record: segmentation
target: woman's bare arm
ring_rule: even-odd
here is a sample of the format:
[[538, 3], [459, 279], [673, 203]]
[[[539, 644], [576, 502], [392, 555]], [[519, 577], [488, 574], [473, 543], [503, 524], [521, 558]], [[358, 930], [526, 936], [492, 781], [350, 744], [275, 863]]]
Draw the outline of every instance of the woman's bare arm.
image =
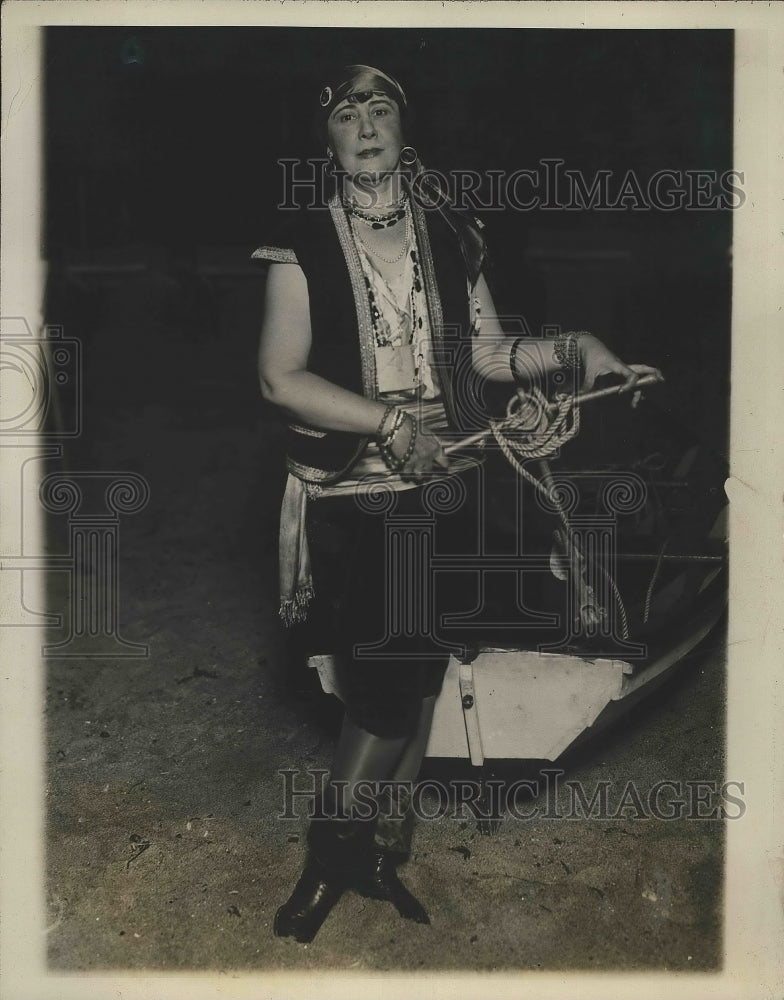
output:
[[[481, 320], [479, 333], [473, 342], [472, 363], [476, 371], [486, 379], [503, 382], [514, 382], [509, 354], [516, 339], [505, 334], [497, 317], [491, 294], [484, 278], [480, 274], [474, 293], [479, 302]], [[647, 365], [626, 365], [597, 338], [591, 335], [583, 335], [577, 341], [584, 370], [583, 391], [589, 390], [600, 375], [615, 374], [626, 380], [622, 390], [631, 390], [641, 374], [659, 374], [657, 369]], [[527, 337], [516, 340], [515, 369], [521, 383], [546, 385], [547, 377], [561, 368], [555, 355], [553, 339]]]
[[311, 345], [311, 333], [307, 284], [301, 268], [295, 264], [271, 264], [268, 273], [264, 316], [258, 358], [260, 383], [263, 397], [291, 417], [328, 430], [355, 432], [361, 435], [375, 434], [385, 409], [384, 404], [342, 388], [308, 371], [307, 366]]
[[[307, 370], [312, 337], [311, 332], [307, 283], [301, 268], [294, 264], [271, 264], [268, 273], [264, 316], [258, 358], [259, 377], [263, 397], [293, 418], [324, 429], [352, 432], [362, 435], [375, 435], [387, 408], [383, 402], [372, 400], [343, 388]], [[448, 460], [438, 439], [421, 426], [403, 471], [406, 476], [416, 478], [431, 471], [434, 465], [448, 468]], [[392, 442], [392, 452], [399, 459], [405, 456], [413, 432], [412, 421], [408, 420]]]
[[[472, 363], [475, 370], [484, 378], [500, 382], [514, 382], [510, 362], [510, 351], [515, 339], [505, 333], [497, 317], [495, 306], [484, 276], [480, 275], [474, 290], [474, 296], [478, 301], [480, 316], [480, 331], [473, 341]], [[518, 341], [516, 352], [516, 369], [526, 381], [534, 382], [544, 379], [550, 373], [559, 369], [559, 365], [553, 354], [553, 341], [543, 338], [526, 337]]]

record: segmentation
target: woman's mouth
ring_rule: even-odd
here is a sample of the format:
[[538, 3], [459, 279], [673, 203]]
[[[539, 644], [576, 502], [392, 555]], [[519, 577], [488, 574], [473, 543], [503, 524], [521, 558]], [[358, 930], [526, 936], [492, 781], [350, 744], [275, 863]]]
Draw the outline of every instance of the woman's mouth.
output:
[[384, 151], [380, 148], [375, 147], [367, 149], [361, 151], [357, 154], [359, 158], [365, 159], [369, 159], [374, 157], [378, 155]]

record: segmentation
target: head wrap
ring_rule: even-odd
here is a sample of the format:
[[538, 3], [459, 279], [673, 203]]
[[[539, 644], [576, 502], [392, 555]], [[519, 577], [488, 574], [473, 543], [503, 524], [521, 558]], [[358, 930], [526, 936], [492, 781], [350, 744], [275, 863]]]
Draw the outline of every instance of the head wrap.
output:
[[360, 64], [344, 66], [332, 83], [323, 87], [319, 96], [319, 104], [324, 120], [344, 101], [354, 99], [358, 102], [364, 102], [372, 94], [383, 94], [396, 102], [401, 112], [407, 107], [406, 95], [399, 83], [391, 76], [376, 68]]

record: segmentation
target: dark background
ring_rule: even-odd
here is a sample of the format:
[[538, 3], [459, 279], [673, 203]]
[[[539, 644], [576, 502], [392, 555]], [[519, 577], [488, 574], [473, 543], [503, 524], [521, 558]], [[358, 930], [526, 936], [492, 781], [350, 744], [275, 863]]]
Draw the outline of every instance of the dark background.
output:
[[[46, 50], [47, 216], [45, 253], [50, 263], [49, 322], [65, 324], [85, 344], [85, 392], [89, 408], [106, 390], [112, 404], [168, 401], [173, 385], [233, 385], [223, 402], [254, 419], [261, 413], [253, 358], [263, 295], [263, 270], [248, 263], [249, 254], [272, 230], [283, 184], [278, 157], [324, 155], [313, 140], [312, 109], [331, 66], [351, 60], [378, 64], [401, 79], [415, 113], [412, 137], [426, 165], [438, 168], [515, 171], [557, 156], [590, 179], [598, 169], [612, 169], [611, 191], [630, 169], [644, 182], [657, 170], [726, 170], [732, 167], [732, 31], [629, 31], [76, 27], [48, 29]], [[669, 378], [661, 400], [721, 452], [727, 448], [731, 211], [730, 210], [486, 212], [498, 311], [523, 315], [534, 332], [544, 322], [593, 330], [627, 360], [656, 363]]]
[[[428, 166], [516, 171], [559, 156], [570, 169], [638, 171], [642, 180], [659, 169], [725, 170], [732, 165], [732, 36], [730, 32], [444, 31], [78, 27], [48, 29], [46, 52], [46, 257], [50, 268], [46, 319], [82, 344], [82, 368], [58, 396], [62, 425], [73, 426], [74, 385], [85, 400], [79, 431], [56, 461], [81, 482], [95, 475], [97, 512], [105, 482], [133, 471], [150, 485], [147, 506], [118, 520], [118, 635], [149, 650], [126, 660], [93, 651], [103, 634], [79, 634], [85, 655], [47, 661], [49, 962], [60, 969], [479, 968], [715, 970], [721, 965], [722, 822], [698, 823], [507, 823], [494, 839], [478, 836], [474, 824], [420, 824], [419, 860], [404, 877], [433, 913], [432, 936], [407, 932], [391, 908], [347, 898], [307, 952], [271, 936], [271, 917], [300, 871], [305, 839], [280, 821], [280, 766], [327, 767], [340, 720], [336, 699], [323, 697], [311, 672], [288, 659], [277, 619], [277, 525], [283, 472], [281, 424], [260, 399], [254, 360], [263, 305], [264, 269], [248, 258], [273, 229], [282, 186], [278, 157], [314, 155], [310, 120], [329, 62], [372, 61], [401, 78], [416, 112], [414, 141]], [[534, 332], [543, 321], [595, 331], [628, 360], [661, 365], [668, 383], [650, 393], [684, 425], [683, 446], [695, 429], [720, 451], [727, 447], [731, 211], [509, 212], [485, 215], [499, 309], [523, 315]], [[724, 665], [720, 649], [702, 649], [668, 692], [569, 769], [588, 789], [603, 779], [647, 789], [660, 779], [724, 779]], [[52, 572], [47, 607], [62, 616], [50, 639], [62, 643], [73, 623], [89, 621], [68, 573]], [[68, 555], [75, 517], [50, 517], [50, 550]], [[98, 595], [105, 567], [83, 556], [90, 596]]]

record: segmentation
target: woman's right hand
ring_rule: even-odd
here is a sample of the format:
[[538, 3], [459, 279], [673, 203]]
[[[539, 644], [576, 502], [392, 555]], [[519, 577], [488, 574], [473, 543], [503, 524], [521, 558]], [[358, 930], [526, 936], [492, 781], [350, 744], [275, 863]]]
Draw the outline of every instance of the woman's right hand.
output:
[[440, 440], [424, 425], [417, 425], [413, 418], [406, 420], [391, 445], [392, 454], [398, 461], [402, 460], [409, 448], [412, 433], [417, 430], [414, 447], [410, 456], [400, 473], [401, 477], [408, 480], [418, 481], [422, 480], [439, 468], [445, 470], [449, 468], [449, 460], [443, 449]]

